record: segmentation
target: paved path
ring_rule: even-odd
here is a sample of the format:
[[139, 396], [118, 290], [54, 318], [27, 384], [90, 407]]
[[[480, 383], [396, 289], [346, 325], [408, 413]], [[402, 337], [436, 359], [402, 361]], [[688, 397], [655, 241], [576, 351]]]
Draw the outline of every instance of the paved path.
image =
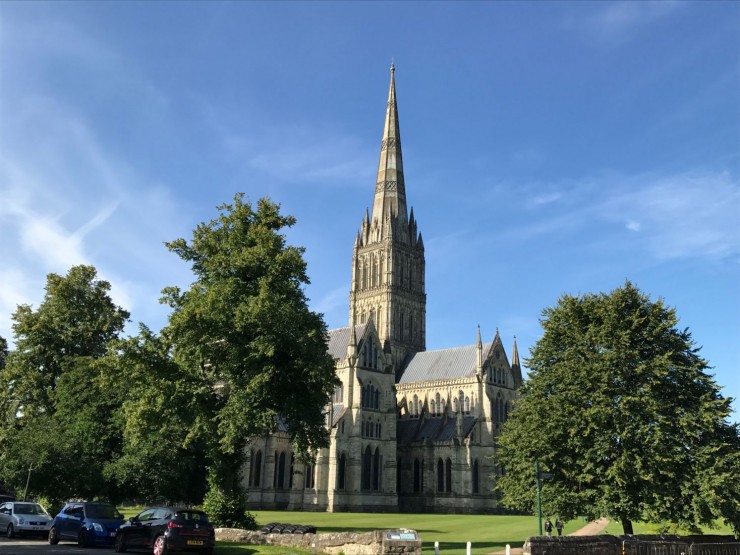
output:
[[[596, 521], [592, 521], [588, 523], [583, 527], [570, 534], [565, 534], [572, 536], [579, 536], [598, 535], [606, 528], [609, 523], [608, 518], [602, 518]], [[512, 547], [510, 551], [511, 555], [522, 555], [522, 547]], [[489, 555], [505, 555], [506, 551], [504, 550], [500, 550]]]

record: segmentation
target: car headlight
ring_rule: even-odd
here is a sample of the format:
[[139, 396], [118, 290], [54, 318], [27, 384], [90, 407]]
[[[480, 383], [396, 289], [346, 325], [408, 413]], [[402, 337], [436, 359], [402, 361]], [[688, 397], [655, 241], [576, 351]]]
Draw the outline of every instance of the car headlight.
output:
[[95, 522], [97, 523], [92, 523], [92, 525], [95, 531], [98, 532], [102, 533], [104, 530], [103, 526], [99, 523]]
[[25, 524], [25, 519], [22, 517], [18, 517], [18, 524], [21, 525]]

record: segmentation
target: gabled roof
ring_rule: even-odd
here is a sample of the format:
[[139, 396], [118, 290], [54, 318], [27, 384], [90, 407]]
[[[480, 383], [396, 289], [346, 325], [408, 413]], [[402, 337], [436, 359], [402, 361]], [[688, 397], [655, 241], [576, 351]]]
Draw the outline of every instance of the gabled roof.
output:
[[333, 407], [331, 423], [335, 427], [339, 420], [343, 417], [346, 412], [346, 407], [342, 404], [334, 404]]
[[[336, 360], [344, 360], [347, 356], [347, 348], [350, 342], [351, 336], [351, 327], [346, 327], [344, 328], [339, 328], [328, 331], [329, 338], [328, 345], [329, 354]], [[355, 326], [355, 330], [356, 338], [359, 340], [363, 338], [369, 323], [368, 323]]]
[[[435, 441], [449, 441], [456, 437], [456, 416], [445, 419], [441, 417], [436, 417], [425, 419], [399, 419], [397, 422], [397, 440], [405, 442], [422, 442], [426, 440]], [[465, 415], [463, 418], [463, 437], [467, 437], [473, 428], [477, 417], [470, 415]]]
[[[475, 375], [477, 364], [477, 345], [470, 345], [439, 350], [420, 352], [409, 355], [397, 379], [397, 383], [408, 383], [461, 378]], [[482, 343], [484, 360], [493, 345], [492, 342]]]

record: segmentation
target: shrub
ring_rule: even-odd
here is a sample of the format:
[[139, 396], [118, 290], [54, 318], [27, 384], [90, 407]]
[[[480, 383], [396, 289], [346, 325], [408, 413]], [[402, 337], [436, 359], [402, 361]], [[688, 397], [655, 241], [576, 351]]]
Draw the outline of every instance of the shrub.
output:
[[203, 509], [208, 515], [211, 522], [218, 527], [239, 528], [252, 530], [257, 528], [256, 518], [247, 509], [247, 498], [243, 491], [237, 488], [236, 491], [225, 492], [216, 484], [214, 480], [209, 479], [209, 490], [206, 495], [203, 502]]

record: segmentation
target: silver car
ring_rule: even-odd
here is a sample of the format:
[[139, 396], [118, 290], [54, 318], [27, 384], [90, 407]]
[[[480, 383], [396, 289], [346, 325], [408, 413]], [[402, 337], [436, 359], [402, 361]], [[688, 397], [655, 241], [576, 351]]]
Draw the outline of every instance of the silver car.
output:
[[0, 533], [5, 533], [9, 539], [17, 535], [29, 535], [33, 534], [47, 537], [50, 528], [52, 519], [45, 509], [39, 503], [27, 502], [11, 501], [0, 504]]

